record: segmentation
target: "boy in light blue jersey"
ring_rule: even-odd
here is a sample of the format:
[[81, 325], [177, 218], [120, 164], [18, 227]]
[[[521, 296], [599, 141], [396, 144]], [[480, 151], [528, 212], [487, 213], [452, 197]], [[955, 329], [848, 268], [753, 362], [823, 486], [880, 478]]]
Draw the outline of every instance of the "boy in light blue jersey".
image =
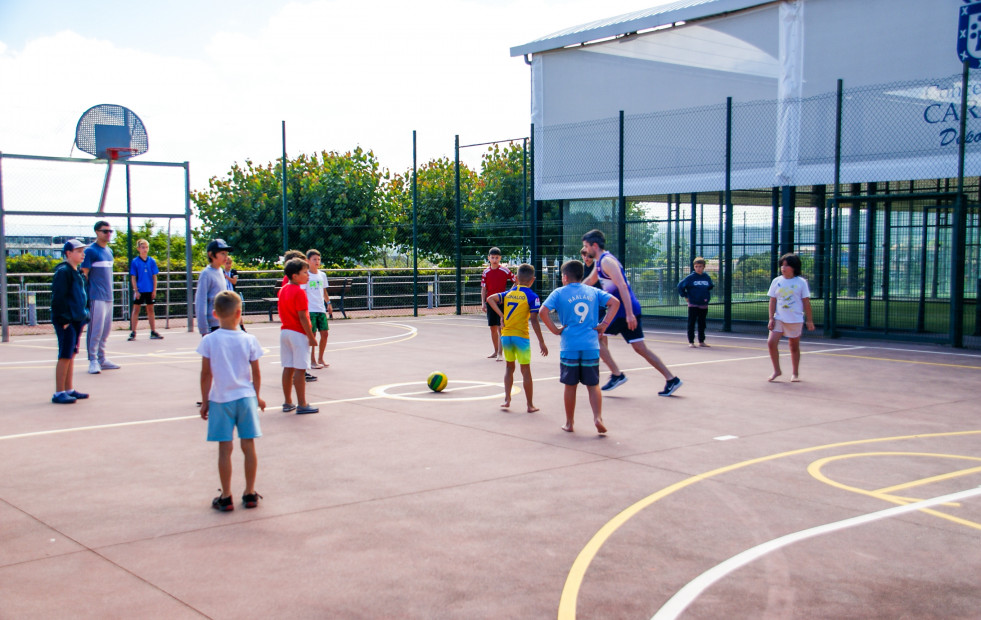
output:
[[[566, 424], [561, 428], [568, 432], [573, 432], [577, 385], [581, 383], [586, 386], [596, 428], [600, 434], [607, 432], [602, 419], [602, 399], [599, 387], [599, 369], [600, 349], [599, 338], [619, 309], [620, 301], [603, 290], [581, 284], [584, 268], [581, 262], [572, 260], [564, 263], [561, 268], [562, 286], [551, 293], [542, 305], [547, 311], [540, 314], [540, 319], [552, 333], [561, 336], [560, 351], [560, 382], [565, 385], [564, 396]], [[561, 329], [556, 327], [548, 311], [556, 311], [562, 325]], [[601, 304], [607, 308], [606, 317], [601, 323], [598, 317]]]

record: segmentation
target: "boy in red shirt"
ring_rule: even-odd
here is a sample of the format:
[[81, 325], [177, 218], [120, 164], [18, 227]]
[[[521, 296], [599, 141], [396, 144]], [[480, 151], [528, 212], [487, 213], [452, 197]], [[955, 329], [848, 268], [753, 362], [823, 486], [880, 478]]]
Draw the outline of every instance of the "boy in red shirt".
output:
[[[289, 283], [281, 288], [278, 297], [278, 312], [281, 321], [280, 344], [281, 364], [283, 368], [282, 383], [285, 400], [282, 408], [284, 412], [296, 411], [297, 414], [310, 414], [319, 412], [318, 408], [310, 406], [305, 397], [305, 378], [306, 370], [309, 366], [309, 347], [317, 345], [309, 318], [307, 293], [300, 286], [308, 281], [308, 264], [304, 259], [295, 258], [286, 262], [285, 273]], [[295, 389], [299, 406], [292, 404], [291, 387]]]
[[494, 352], [487, 358], [494, 358], [498, 361], [502, 361], [502, 351], [500, 339], [501, 335], [501, 316], [487, 306], [487, 297], [507, 291], [510, 285], [514, 284], [514, 277], [508, 269], [500, 265], [501, 259], [501, 252], [499, 248], [493, 246], [488, 253], [488, 259], [489, 267], [483, 271], [481, 278], [481, 294], [482, 308], [485, 312], [490, 329]]

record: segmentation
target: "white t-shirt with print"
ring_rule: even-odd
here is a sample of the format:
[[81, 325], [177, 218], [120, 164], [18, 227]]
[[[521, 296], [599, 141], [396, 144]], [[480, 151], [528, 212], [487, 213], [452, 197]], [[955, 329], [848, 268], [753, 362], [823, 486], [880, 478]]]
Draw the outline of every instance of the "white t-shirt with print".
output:
[[225, 403], [256, 395], [251, 376], [251, 362], [259, 359], [263, 352], [258, 340], [252, 335], [237, 329], [219, 329], [203, 337], [197, 349], [198, 354], [209, 359], [213, 380], [208, 399], [216, 403]]
[[319, 270], [315, 273], [309, 271], [309, 282], [301, 286], [307, 292], [309, 311], [311, 313], [327, 313], [324, 292], [328, 286], [328, 280], [323, 270]]
[[804, 316], [803, 299], [810, 297], [809, 287], [806, 280], [799, 276], [788, 279], [778, 275], [772, 282], [769, 288], [768, 296], [776, 299], [775, 318], [784, 323], [804, 323]]

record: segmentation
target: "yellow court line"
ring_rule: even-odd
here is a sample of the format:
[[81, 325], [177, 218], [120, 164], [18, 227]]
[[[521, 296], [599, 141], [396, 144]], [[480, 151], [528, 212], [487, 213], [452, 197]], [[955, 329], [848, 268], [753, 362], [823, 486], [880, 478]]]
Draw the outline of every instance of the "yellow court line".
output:
[[980, 430], [890, 437], [843, 442], [795, 450], [757, 458], [726, 466], [693, 476], [665, 488], [631, 505], [605, 524], [587, 543], [577, 556], [567, 577], [560, 599], [557, 616], [559, 620], [571, 620], [575, 618], [578, 596], [585, 574], [594, 558], [606, 542], [615, 532], [632, 518], [651, 505], [668, 496], [687, 487], [711, 478], [743, 468], [782, 458], [834, 448], [884, 442], [926, 438], [981, 434]]
[[[932, 453], [904, 452], [875, 452], [844, 455], [837, 455], [816, 460], [808, 466], [807, 471], [816, 479], [835, 488], [871, 497], [899, 505], [913, 503], [920, 500], [900, 497], [879, 491], [871, 491], [837, 482], [827, 477], [821, 470], [824, 465], [834, 461], [861, 457], [884, 456], [910, 456], [940, 458], [963, 460], [981, 461], [981, 458], [959, 455], [952, 455]], [[906, 488], [955, 478], [981, 471], [981, 467], [952, 472], [918, 480], [891, 488]], [[930, 509], [923, 509], [922, 512], [975, 529], [981, 530], [981, 524], [943, 513]]]
[[911, 360], [897, 360], [897, 359], [868, 356], [851, 355], [827, 352], [815, 352], [810, 354], [853, 358], [888, 362], [947, 367], [981, 370], [981, 366], [971, 366], [967, 365], [930, 362]]

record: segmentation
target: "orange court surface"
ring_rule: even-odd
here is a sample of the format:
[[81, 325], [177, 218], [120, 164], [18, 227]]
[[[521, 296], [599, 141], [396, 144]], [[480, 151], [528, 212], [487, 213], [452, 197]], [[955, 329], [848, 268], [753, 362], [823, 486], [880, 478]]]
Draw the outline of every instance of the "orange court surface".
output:
[[[607, 436], [595, 433], [584, 388], [579, 389], [575, 433], [564, 433], [558, 338], [546, 333], [550, 354], [542, 359], [532, 338], [535, 414], [525, 413], [525, 394], [516, 389], [510, 411], [501, 410], [504, 364], [490, 359], [490, 335], [482, 316], [333, 320], [325, 368], [306, 390], [319, 415], [283, 414], [277, 323], [249, 325], [262, 344], [263, 437], [257, 441], [259, 508], [244, 510], [241, 451], [233, 455], [234, 512], [220, 513], [209, 507], [218, 486], [216, 445], [205, 441], [206, 423], [198, 417], [200, 336], [177, 329], [163, 331], [166, 340], [126, 342], [127, 331], [112, 332], [108, 356], [123, 368], [89, 376], [83, 349], [76, 362], [75, 388], [92, 396], [73, 405], [52, 405], [56, 348], [53, 335], [21, 336], [0, 347], [0, 618], [630, 618], [981, 618], [981, 355], [935, 346], [880, 341], [826, 340], [805, 333], [800, 383], [789, 383], [789, 358], [780, 382], [766, 383], [771, 368], [764, 337], [709, 332], [710, 349], [689, 349], [683, 332], [647, 329], [647, 343], [685, 383], [673, 397], [657, 397], [665, 380], [619, 338], [612, 338], [612, 353], [630, 381], [602, 396]], [[447, 373], [450, 386], [442, 393], [429, 392], [424, 380], [433, 369]]]

